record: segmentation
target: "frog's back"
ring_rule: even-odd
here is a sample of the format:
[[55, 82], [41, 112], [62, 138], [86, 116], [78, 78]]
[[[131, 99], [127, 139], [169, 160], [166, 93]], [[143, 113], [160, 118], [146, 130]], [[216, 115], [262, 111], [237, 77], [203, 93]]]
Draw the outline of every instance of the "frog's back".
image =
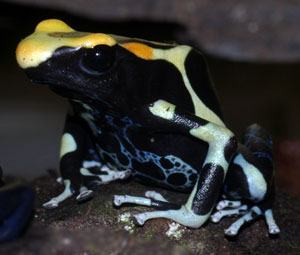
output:
[[[186, 105], [192, 102], [193, 113], [199, 117], [203, 118], [222, 126], [225, 126], [217, 98], [204, 57], [202, 54], [189, 46], [173, 44], [167, 44], [123, 37], [112, 35], [118, 42], [121, 45], [141, 59], [164, 62], [166, 62], [174, 66], [180, 78], [176, 78], [184, 84], [184, 90], [188, 93], [188, 97], [184, 98], [183, 93], [180, 89], [180, 82], [173, 81], [171, 77], [168, 79], [172, 81], [169, 88], [167, 82], [159, 85], [168, 87], [170, 90], [170, 94], [175, 94], [177, 98], [170, 99], [177, 105]], [[153, 72], [158, 71], [154, 69]]]

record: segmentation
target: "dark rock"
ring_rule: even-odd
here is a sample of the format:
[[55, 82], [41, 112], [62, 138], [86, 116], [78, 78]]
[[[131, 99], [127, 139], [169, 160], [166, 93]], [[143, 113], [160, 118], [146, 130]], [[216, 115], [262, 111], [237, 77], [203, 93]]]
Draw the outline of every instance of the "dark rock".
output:
[[[224, 219], [219, 225], [208, 222], [200, 229], [186, 229], [181, 238], [169, 237], [165, 234], [169, 228], [170, 220], [164, 219], [157, 219], [149, 221], [142, 227], [134, 227], [134, 233], [130, 234], [124, 230], [124, 223], [117, 222], [119, 215], [125, 212], [142, 212], [150, 209], [139, 206], [124, 206], [118, 209], [112, 206], [113, 194], [124, 194], [141, 195], [150, 188], [134, 182], [126, 183], [113, 183], [97, 187], [94, 197], [90, 200], [79, 204], [72, 198], [66, 201], [57, 209], [47, 210], [42, 208], [41, 204], [46, 201], [52, 196], [58, 194], [63, 188], [60, 184], [56, 183], [54, 179], [46, 177], [42, 177], [35, 180], [33, 184], [37, 197], [35, 214], [32, 225], [22, 238], [14, 242], [3, 244], [0, 248], [0, 254], [12, 255], [21, 254], [111, 254], [300, 254], [300, 248], [299, 232], [300, 226], [300, 199], [278, 192], [274, 209], [274, 215], [281, 230], [281, 234], [275, 238], [268, 235], [266, 225], [263, 220], [258, 220], [244, 228], [235, 239], [229, 239], [224, 236], [224, 229], [233, 222], [233, 218]], [[187, 194], [178, 193], [155, 188], [156, 191], [160, 192], [171, 201], [181, 203], [185, 201]]]
[[[128, 20], [160, 22], [173, 22], [181, 25], [186, 28], [189, 37], [206, 52], [210, 54], [237, 60], [258, 61], [299, 61], [300, 57], [300, 35], [299, 31], [300, 23], [299, 15], [300, 15], [299, 1], [293, 0], [280, 0], [275, 3], [271, 0], [259, 1], [261, 0], [244, 1], [234, 0], [212, 1], [201, 0], [199, 1], [190, 0], [182, 1], [166, 0], [162, 1], [158, 0], [119, 0], [115, 1], [105, 0], [100, 1], [84, 0], [79, 1], [45, 0], [36, 1], [32, 0], [13, 0], [9, 2], [16, 2], [36, 6], [58, 10], [63, 10], [67, 12], [97, 20], [124, 21]], [[181, 34], [177, 36], [185, 41]]]

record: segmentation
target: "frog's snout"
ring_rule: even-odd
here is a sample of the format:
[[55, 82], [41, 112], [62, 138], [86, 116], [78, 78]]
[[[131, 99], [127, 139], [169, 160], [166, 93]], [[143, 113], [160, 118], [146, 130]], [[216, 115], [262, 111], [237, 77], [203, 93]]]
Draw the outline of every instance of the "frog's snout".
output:
[[31, 67], [36, 67], [41, 63], [45, 61], [52, 56], [53, 51], [58, 47], [57, 37], [55, 41], [49, 35], [52, 33], [71, 33], [75, 31], [62, 21], [55, 19], [49, 19], [40, 22], [36, 27], [34, 33], [30, 35], [21, 41], [18, 45], [16, 51], [16, 58], [18, 63], [21, 68], [25, 69]]
[[18, 44], [16, 51], [16, 58], [17, 62], [22, 69], [25, 69], [31, 67], [35, 67], [39, 65], [42, 62], [48, 59], [51, 55], [50, 51], [46, 51], [36, 45], [25, 39]]
[[116, 44], [115, 39], [109, 35], [100, 33], [77, 32], [62, 21], [54, 19], [46, 20], [39, 23], [36, 27], [34, 33], [22, 40], [17, 47], [16, 54], [17, 61], [20, 67], [24, 69], [32, 67], [36, 67], [50, 58], [56, 50], [62, 47], [69, 47], [78, 49], [82, 47], [87, 48], [92, 48], [97, 45], [105, 45], [112, 46]]

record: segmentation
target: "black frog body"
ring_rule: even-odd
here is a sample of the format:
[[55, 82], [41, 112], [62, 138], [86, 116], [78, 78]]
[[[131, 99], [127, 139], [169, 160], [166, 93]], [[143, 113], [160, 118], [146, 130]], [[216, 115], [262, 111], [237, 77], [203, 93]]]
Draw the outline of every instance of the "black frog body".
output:
[[[79, 201], [92, 196], [91, 185], [102, 184], [118, 179], [123, 179], [131, 175], [141, 181], [178, 190], [192, 191], [186, 205], [179, 205], [169, 202], [157, 194], [148, 193], [147, 197], [116, 196], [114, 201], [117, 205], [132, 202], [154, 207], [161, 211], [134, 215], [141, 225], [147, 219], [161, 217], [170, 218], [189, 227], [200, 227], [210, 215], [222, 190], [229, 199], [236, 200], [230, 203], [225, 199], [218, 204], [219, 211], [212, 216], [212, 220], [216, 222], [229, 213], [223, 208], [235, 206], [235, 214], [245, 214], [240, 220], [239, 224], [234, 224], [225, 232], [229, 235], [235, 235], [246, 220], [254, 218], [254, 215], [265, 215], [269, 226], [269, 232], [278, 233], [279, 229], [273, 220], [270, 201], [273, 188], [273, 174], [271, 139], [264, 129], [255, 124], [246, 131], [244, 145], [237, 145], [234, 134], [225, 126], [203, 56], [189, 46], [165, 44], [111, 35], [77, 32], [59, 20], [45, 20], [37, 26], [35, 32], [20, 43], [17, 49], [17, 61], [33, 82], [48, 84], [53, 91], [69, 99], [70, 107], [67, 117], [61, 145], [60, 162], [61, 173], [65, 186], [63, 193], [43, 205], [47, 208], [53, 208], [74, 193]], [[263, 202], [268, 205], [259, 207], [254, 203]], [[248, 200], [249, 204], [241, 204], [240, 199]]]

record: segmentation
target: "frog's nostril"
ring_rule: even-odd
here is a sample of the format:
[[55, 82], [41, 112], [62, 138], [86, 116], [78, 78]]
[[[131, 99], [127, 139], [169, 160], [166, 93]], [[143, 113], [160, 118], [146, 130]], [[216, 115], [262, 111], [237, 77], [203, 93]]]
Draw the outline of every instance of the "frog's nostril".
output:
[[17, 47], [16, 52], [16, 56], [17, 62], [21, 68], [25, 69], [31, 67], [35, 67], [39, 65], [42, 62], [46, 61], [52, 54], [52, 52], [48, 50], [45, 50], [42, 46], [32, 42], [31, 40], [25, 39], [21, 41]]

